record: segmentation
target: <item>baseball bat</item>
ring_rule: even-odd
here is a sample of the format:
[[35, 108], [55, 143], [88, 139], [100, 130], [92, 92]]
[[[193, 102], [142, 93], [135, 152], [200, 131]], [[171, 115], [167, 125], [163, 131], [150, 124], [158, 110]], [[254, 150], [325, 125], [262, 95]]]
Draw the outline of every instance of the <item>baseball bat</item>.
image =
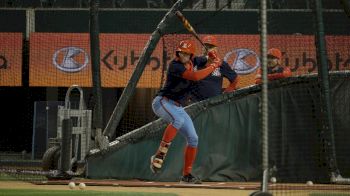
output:
[[176, 11], [175, 13], [176, 15], [181, 21], [186, 29], [195, 37], [206, 50], [207, 52], [208, 50], [208, 48], [206, 46], [199, 37], [198, 35], [187, 19], [186, 19], [180, 11]]

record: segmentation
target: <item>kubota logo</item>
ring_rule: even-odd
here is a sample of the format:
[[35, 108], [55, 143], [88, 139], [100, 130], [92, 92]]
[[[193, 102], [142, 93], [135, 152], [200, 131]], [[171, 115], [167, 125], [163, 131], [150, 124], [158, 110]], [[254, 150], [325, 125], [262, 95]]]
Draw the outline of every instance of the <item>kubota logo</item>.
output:
[[247, 49], [234, 49], [226, 54], [224, 58], [224, 59], [237, 74], [245, 75], [254, 72], [260, 65], [260, 61], [258, 56], [254, 51]]
[[83, 69], [87, 65], [89, 61], [89, 57], [87, 53], [82, 49], [77, 47], [66, 47], [58, 50], [54, 53], [53, 58], [53, 63], [55, 67], [62, 71], [67, 72], [77, 72]]
[[5, 56], [1, 55], [0, 56], [0, 69], [7, 69], [8, 67], [7, 60]]

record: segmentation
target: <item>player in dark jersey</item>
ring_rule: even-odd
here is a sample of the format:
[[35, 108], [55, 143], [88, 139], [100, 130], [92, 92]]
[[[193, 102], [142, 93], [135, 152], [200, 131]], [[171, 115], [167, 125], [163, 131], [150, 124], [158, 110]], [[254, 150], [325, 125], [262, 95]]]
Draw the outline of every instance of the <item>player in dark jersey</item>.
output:
[[211, 53], [209, 54], [213, 59], [211, 64], [204, 69], [197, 71], [193, 71], [193, 65], [191, 60], [195, 53], [195, 46], [193, 42], [189, 40], [185, 40], [180, 42], [176, 50], [176, 57], [169, 65], [167, 72], [167, 79], [164, 85], [153, 101], [152, 107], [155, 114], [169, 123], [165, 131], [161, 142], [156, 154], [151, 157], [151, 163], [150, 167], [153, 173], [157, 173], [161, 170], [163, 162], [172, 141], [178, 132], [186, 138], [187, 144], [184, 155], [184, 159], [185, 161], [183, 171], [183, 175], [180, 182], [183, 183], [192, 183], [197, 184], [201, 183], [200, 179], [191, 174], [193, 164], [196, 156], [198, 141], [198, 137], [192, 121], [190, 117], [179, 103], [179, 102], [190, 89], [191, 82], [200, 80], [206, 77], [221, 65], [221, 60], [216, 57]]
[[[267, 55], [267, 66], [268, 80], [274, 80], [282, 78], [284, 78], [292, 76], [292, 73], [289, 67], [285, 67], [281, 65], [282, 53], [279, 49], [275, 48], [272, 48], [268, 50]], [[256, 85], [257, 84], [261, 84], [262, 80], [261, 69], [261, 67], [257, 72], [255, 80]]]
[[[231, 92], [235, 90], [238, 81], [237, 74], [228, 64], [228, 63], [222, 60], [222, 65], [212, 72], [212, 73], [202, 80], [193, 83], [189, 97], [189, 102], [194, 102], [203, 100], [212, 97], [222, 94], [224, 92]], [[201, 70], [205, 68], [212, 60], [208, 56], [208, 52], [214, 52], [216, 55], [218, 51], [218, 42], [215, 36], [210, 35], [204, 37], [202, 41], [208, 49], [207, 52], [203, 47], [203, 56], [195, 57], [194, 60], [195, 70]], [[224, 91], [222, 90], [223, 80], [224, 77], [230, 81], [230, 84]]]

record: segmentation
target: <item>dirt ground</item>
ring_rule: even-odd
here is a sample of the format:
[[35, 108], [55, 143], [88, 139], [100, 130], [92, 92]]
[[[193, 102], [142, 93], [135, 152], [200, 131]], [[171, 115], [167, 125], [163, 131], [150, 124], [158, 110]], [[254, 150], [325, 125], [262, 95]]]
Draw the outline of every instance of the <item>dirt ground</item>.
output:
[[[128, 187], [120, 186], [124, 181], [119, 181], [119, 186], [115, 186], [100, 184], [96, 186], [88, 185], [85, 190], [103, 191], [114, 192], [129, 192], [164, 193], [173, 193], [179, 196], [247, 196], [251, 193], [256, 191], [254, 190], [243, 190], [228, 188], [208, 188], [187, 187], [189, 188], [178, 187], [174, 188], [162, 186], [163, 187], [143, 187], [133, 186], [136, 184], [140, 184], [139, 182], [125, 181], [125, 185], [131, 185]], [[279, 185], [283, 189], [270, 189], [271, 193], [275, 196], [282, 196], [286, 195], [291, 196], [311, 196], [309, 195], [318, 196], [333, 196], [337, 195], [346, 196], [350, 196], [350, 189], [349, 185], [319, 185], [307, 186], [299, 184], [290, 184], [284, 185]], [[61, 185], [36, 185], [28, 182], [8, 181], [0, 181], [0, 193], [2, 189], [24, 189], [59, 190], [70, 190], [68, 185], [62, 185], [64, 183], [60, 183]], [[254, 184], [247, 183], [245, 186], [246, 188], [251, 185], [255, 186], [256, 183]], [[204, 185], [208, 187], [209, 183], [207, 183]], [[79, 190], [77, 186], [74, 190]], [[272, 186], [269, 188], [273, 188], [273, 184]], [[80, 181], [76, 181], [77, 183]], [[278, 184], [274, 185], [278, 186]]]
[[[85, 190], [104, 191], [109, 191], [109, 192], [113, 191], [118, 192], [142, 192], [165, 193], [174, 193], [180, 196], [245, 196], [255, 191], [248, 190], [216, 189], [212, 189], [190, 188], [167, 188], [145, 187], [124, 187], [102, 186], [87, 186]], [[32, 189], [55, 190], [69, 190], [69, 187], [66, 185], [35, 185], [30, 183], [13, 181], [0, 181], [0, 189]]]

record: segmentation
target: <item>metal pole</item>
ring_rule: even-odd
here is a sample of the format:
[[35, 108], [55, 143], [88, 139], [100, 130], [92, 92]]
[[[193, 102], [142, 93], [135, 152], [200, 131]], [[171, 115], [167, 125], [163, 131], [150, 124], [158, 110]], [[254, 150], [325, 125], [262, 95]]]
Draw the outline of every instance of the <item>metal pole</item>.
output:
[[102, 93], [101, 84], [100, 61], [100, 55], [99, 32], [99, 21], [98, 16], [99, 10], [99, 0], [91, 0], [90, 5], [90, 45], [92, 65], [92, 70], [93, 92], [94, 99], [93, 120], [93, 128], [95, 128], [95, 140], [97, 144], [100, 148], [106, 148], [106, 142], [102, 142], [103, 140], [102, 134], [103, 124], [102, 115], [103, 117], [102, 104]]
[[[72, 153], [71, 155], [72, 147], [72, 127], [73, 127], [71, 118], [66, 118], [62, 120], [62, 131], [61, 158], [61, 166], [60, 170], [64, 173], [71, 171], [71, 161]], [[65, 110], [65, 113], [69, 111]]]
[[330, 182], [341, 183], [350, 183], [350, 179], [346, 179], [341, 176], [337, 164], [335, 147], [334, 132], [333, 116], [331, 100], [329, 79], [328, 66], [325, 35], [324, 30], [322, 6], [322, 0], [315, 0], [315, 10], [317, 31], [316, 32], [315, 38], [317, 54], [318, 73], [318, 77], [321, 89], [321, 102], [322, 110], [321, 108], [322, 116], [322, 126], [320, 135], [322, 139], [329, 170], [331, 179]]
[[181, 11], [186, 4], [188, 0], [178, 0], [173, 6], [170, 10], [163, 18], [159, 24], [156, 29], [152, 34], [147, 44], [142, 53], [139, 61], [132, 75], [117, 104], [113, 111], [113, 112], [103, 133], [107, 137], [112, 138], [116, 131], [116, 129], [123, 115], [129, 101], [134, 92], [138, 82], [152, 53], [160, 39], [166, 27], [169, 20], [174, 17], [176, 11], [179, 10]]
[[262, 113], [261, 113], [262, 143], [262, 168], [263, 172], [262, 189], [263, 193], [268, 191], [268, 90], [267, 67], [267, 17], [266, 0], [261, 0], [260, 15], [260, 46], [262, 74], [262, 90], [261, 109]]

